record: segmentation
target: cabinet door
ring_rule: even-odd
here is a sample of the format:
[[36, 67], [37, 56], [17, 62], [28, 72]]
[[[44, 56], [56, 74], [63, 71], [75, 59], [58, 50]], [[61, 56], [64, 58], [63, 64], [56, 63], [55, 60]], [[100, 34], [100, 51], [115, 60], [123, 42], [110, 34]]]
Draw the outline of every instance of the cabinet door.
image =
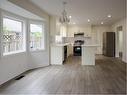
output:
[[64, 61], [66, 61], [67, 57], [67, 46], [64, 46]]

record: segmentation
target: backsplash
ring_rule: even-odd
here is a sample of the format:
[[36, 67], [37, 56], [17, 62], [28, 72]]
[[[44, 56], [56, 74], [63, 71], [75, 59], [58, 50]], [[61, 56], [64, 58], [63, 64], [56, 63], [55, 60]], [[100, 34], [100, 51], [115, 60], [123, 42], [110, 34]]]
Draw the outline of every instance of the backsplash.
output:
[[88, 44], [92, 42], [92, 41], [91, 37], [66, 37], [64, 38], [65, 40], [64, 39], [65, 43], [73, 43], [77, 40], [83, 40], [84, 42], [84, 44]]

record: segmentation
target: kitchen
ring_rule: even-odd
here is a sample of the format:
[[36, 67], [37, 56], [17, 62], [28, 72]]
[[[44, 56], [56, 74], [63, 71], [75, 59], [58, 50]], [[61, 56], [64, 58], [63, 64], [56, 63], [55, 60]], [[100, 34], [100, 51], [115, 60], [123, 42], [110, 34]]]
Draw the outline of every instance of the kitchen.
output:
[[[55, 20], [56, 24], [56, 28], [55, 26], [56, 31], [57, 32], [53, 33], [52, 40], [51, 47], [51, 64], [54, 65], [61, 65], [65, 62], [68, 57], [69, 59], [69, 56], [80, 56], [82, 60], [82, 65], [95, 65], [95, 56], [97, 49], [101, 48], [99, 47], [101, 46], [97, 43], [96, 38], [97, 38], [95, 33], [92, 33], [92, 31], [93, 27], [91, 25], [87, 25], [83, 26], [74, 24], [72, 25], [61, 25], [58, 21], [57, 23], [57, 19]], [[87, 55], [87, 50], [89, 51]], [[90, 54], [90, 51], [94, 51], [92, 52]], [[84, 51], [85, 49], [85, 53], [84, 55]], [[57, 35], [54, 35], [55, 33]], [[91, 50], [88, 50], [89, 49]]]

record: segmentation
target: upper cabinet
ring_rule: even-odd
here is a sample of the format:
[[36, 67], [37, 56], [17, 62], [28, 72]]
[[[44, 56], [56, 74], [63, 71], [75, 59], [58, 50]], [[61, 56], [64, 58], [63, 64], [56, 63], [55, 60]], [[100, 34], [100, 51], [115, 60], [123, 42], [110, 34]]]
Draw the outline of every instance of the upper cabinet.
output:
[[73, 25], [75, 26], [69, 26], [68, 28], [68, 32], [67, 33], [68, 37], [74, 37], [74, 34], [83, 33], [84, 33], [84, 37], [91, 37], [91, 26], [87, 26], [83, 25], [85, 26], [78, 25], [80, 26]]
[[51, 28], [50, 33], [51, 36], [60, 35], [65, 37], [66, 35], [67, 37], [67, 25], [64, 25], [60, 23], [57, 17], [51, 16], [50, 19], [50, 30]]
[[65, 25], [61, 25], [60, 28], [60, 36], [65, 37], [67, 37], [67, 26]]

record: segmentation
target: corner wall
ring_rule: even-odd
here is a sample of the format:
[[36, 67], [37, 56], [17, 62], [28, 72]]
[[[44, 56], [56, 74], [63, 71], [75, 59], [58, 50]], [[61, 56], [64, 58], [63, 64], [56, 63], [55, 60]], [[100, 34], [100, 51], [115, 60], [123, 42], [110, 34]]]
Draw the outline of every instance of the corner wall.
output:
[[[126, 18], [124, 18], [120, 20], [119, 21], [112, 25], [112, 30], [113, 32], [117, 32], [117, 27], [122, 26], [123, 28], [123, 59], [121, 59], [125, 62], [127, 62], [126, 59], [126, 52], [127, 54], [126, 47], [126, 37], [127, 39], [126, 33], [127, 35], [126, 26]], [[118, 49], [117, 44], [118, 44], [116, 40], [116, 57], [118, 57]], [[117, 36], [117, 35], [116, 34], [116, 36]]]

